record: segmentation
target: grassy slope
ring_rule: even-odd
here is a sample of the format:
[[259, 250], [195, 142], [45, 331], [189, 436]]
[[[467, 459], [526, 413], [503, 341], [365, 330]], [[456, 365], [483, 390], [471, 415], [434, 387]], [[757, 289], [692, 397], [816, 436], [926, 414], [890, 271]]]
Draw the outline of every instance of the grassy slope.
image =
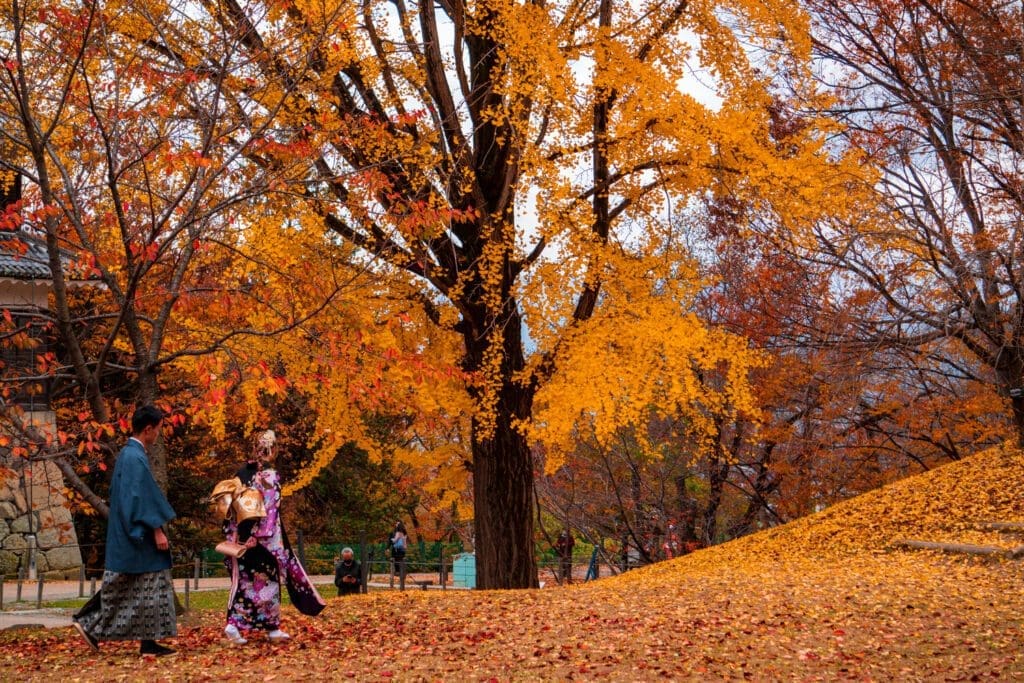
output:
[[565, 589], [503, 592], [381, 593], [331, 601], [322, 616], [311, 620], [286, 609], [284, 626], [297, 637], [290, 645], [273, 647], [258, 638], [244, 648], [230, 648], [220, 636], [222, 614], [217, 610], [189, 616], [176, 642], [184, 654], [167, 662], [138, 659], [129, 645], [104, 644], [100, 657], [88, 652], [70, 629], [50, 632], [0, 634], [0, 680], [77, 680], [197, 680], [231, 678], [299, 679], [321, 670], [330, 679], [385, 680], [702, 680], [706, 678], [744, 680], [949, 680], [1024, 677], [1024, 600], [1021, 596], [1022, 564], [890, 549], [891, 540], [906, 537], [1015, 546], [1022, 540], [973, 530], [976, 521], [1024, 521], [1024, 453], [996, 449], [896, 483], [788, 525], [618, 577]]

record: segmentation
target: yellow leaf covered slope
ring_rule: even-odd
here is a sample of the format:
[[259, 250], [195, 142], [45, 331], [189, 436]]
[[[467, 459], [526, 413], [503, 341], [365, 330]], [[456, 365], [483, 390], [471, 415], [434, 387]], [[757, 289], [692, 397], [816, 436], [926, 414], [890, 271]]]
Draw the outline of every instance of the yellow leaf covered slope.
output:
[[850, 556], [893, 552], [896, 540], [904, 539], [997, 546], [1009, 549], [1024, 543], [1021, 536], [982, 529], [979, 524], [986, 522], [1019, 522], [1024, 520], [1024, 452], [1015, 447], [1003, 446], [990, 449], [967, 458], [921, 474], [909, 477], [835, 505], [819, 513], [666, 563], [624, 576], [666, 572], [713, 570], [723, 567], [757, 566], [770, 561], [839, 561]]

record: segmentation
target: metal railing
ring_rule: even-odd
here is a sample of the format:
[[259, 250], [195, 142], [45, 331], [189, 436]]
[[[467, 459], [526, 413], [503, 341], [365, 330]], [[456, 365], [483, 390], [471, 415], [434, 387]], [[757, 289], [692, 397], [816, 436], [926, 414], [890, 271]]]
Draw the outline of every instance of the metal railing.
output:
[[[412, 544], [402, 563], [397, 563], [383, 544], [352, 545], [362, 569], [361, 591], [388, 589], [398, 590], [413, 589], [465, 589], [475, 587], [475, 557], [472, 563], [472, 577], [467, 566], [457, 567], [462, 554], [460, 545]], [[211, 549], [188, 561], [172, 565], [172, 575], [182, 586], [185, 607], [190, 608], [190, 592], [199, 590], [202, 579], [228, 577], [223, 557]], [[30, 578], [23, 566], [16, 575], [0, 575], [0, 611], [11, 602], [10, 587], [5, 585], [13, 582], [13, 603], [33, 602], [40, 609], [44, 601], [44, 588], [47, 583], [73, 583], [74, 579], [39, 576]], [[301, 542], [295, 549], [308, 575], [320, 577], [320, 586], [326, 583], [325, 577], [333, 578], [335, 571], [335, 557], [343, 544], [326, 544], [304, 547]], [[571, 566], [570, 581], [579, 582], [621, 573], [620, 567], [575, 556]], [[562, 561], [543, 554], [538, 560], [539, 580], [542, 586], [563, 583], [566, 579]], [[102, 581], [103, 567], [88, 567], [84, 564], [78, 567], [78, 598], [92, 597]], [[61, 547], [77, 547], [81, 549], [95, 546], [70, 544]], [[73, 595], [65, 594], [59, 599], [74, 599]]]

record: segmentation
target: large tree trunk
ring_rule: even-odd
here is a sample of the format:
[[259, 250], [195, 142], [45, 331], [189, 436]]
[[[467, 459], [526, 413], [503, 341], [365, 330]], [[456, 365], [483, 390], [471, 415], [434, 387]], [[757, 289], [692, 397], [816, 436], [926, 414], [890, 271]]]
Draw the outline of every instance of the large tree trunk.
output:
[[[477, 575], [477, 587], [484, 589], [537, 588], [537, 569], [534, 551], [534, 527], [531, 513], [533, 501], [533, 470], [531, 454], [525, 439], [510, 423], [510, 411], [499, 407], [496, 424], [490, 439], [473, 439], [474, 526]], [[524, 389], [514, 387], [506, 390], [507, 398], [521, 403], [529, 400]]]
[[[476, 555], [477, 586], [482, 589], [534, 588], [538, 586], [533, 519], [532, 515], [534, 490], [532, 455], [525, 437], [515, 426], [517, 422], [527, 420], [531, 416], [535, 385], [515, 380], [525, 365], [521, 332], [522, 323], [514, 299], [506, 298], [496, 335], [480, 334], [470, 331], [466, 336], [466, 369], [475, 372], [495, 372], [485, 367], [489, 344], [502, 344], [500, 370], [499, 384], [491, 425], [474, 418], [472, 439], [474, 503], [474, 544]], [[479, 400], [480, 389], [473, 389], [474, 397]], [[488, 329], [473, 324], [466, 329]]]

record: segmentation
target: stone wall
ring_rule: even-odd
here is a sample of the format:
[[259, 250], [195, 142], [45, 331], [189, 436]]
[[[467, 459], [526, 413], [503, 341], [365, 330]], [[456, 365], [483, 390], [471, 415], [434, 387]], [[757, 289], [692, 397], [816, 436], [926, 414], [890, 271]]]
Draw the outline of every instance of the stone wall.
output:
[[37, 462], [13, 468], [0, 468], [0, 573], [8, 576], [16, 575], [22, 567], [28, 577], [30, 538], [26, 535], [34, 532], [36, 539], [36, 573], [47, 578], [77, 578], [82, 561], [72, 518], [64, 492], [64, 481], [60, 470], [51, 462]]

